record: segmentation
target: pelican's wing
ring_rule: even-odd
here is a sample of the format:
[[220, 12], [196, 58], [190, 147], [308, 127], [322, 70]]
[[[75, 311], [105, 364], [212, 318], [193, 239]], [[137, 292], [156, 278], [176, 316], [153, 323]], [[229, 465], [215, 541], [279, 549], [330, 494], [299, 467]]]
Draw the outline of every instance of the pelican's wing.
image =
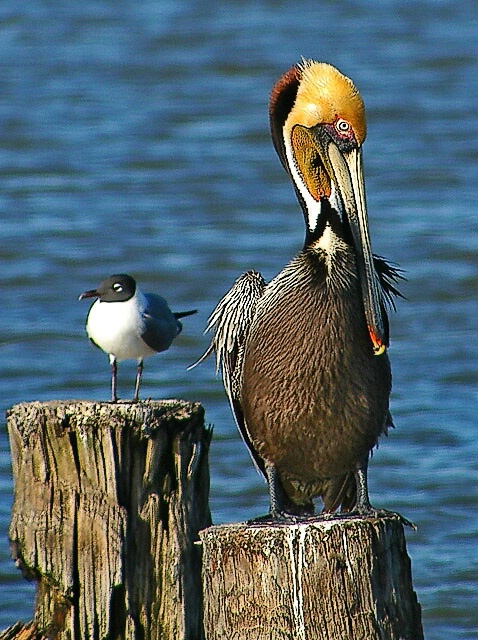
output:
[[264, 472], [264, 464], [254, 450], [245, 425], [240, 400], [240, 392], [242, 369], [242, 362], [245, 345], [251, 324], [254, 317], [257, 303], [263, 294], [266, 284], [265, 280], [259, 272], [249, 271], [238, 277], [233, 286], [220, 301], [211, 315], [205, 332], [214, 331], [214, 335], [208, 349], [195, 365], [200, 363], [212, 353], [216, 352], [216, 370], [222, 369], [223, 383], [240, 432], [249, 449], [254, 461], [261, 471]]

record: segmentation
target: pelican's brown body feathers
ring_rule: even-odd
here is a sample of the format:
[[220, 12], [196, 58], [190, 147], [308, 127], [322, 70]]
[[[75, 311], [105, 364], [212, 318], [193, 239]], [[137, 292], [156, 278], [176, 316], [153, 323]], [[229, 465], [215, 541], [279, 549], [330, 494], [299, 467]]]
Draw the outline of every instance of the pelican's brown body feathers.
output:
[[337, 256], [341, 268], [352, 276], [346, 279], [327, 279], [324, 258], [319, 251], [308, 250], [303, 252], [267, 286], [257, 306], [245, 349], [240, 400], [245, 424], [254, 449], [264, 459], [274, 463], [284, 484], [290, 483], [294, 491], [294, 503], [305, 504], [314, 496], [322, 496], [326, 511], [335, 510], [341, 503], [346, 508], [352, 508], [355, 498], [355, 483], [353, 473], [358, 460], [366, 458], [381, 434], [389, 425], [388, 401], [391, 385], [390, 363], [387, 356], [375, 357], [370, 347], [370, 339], [363, 314], [363, 305], [353, 257], [349, 251]]

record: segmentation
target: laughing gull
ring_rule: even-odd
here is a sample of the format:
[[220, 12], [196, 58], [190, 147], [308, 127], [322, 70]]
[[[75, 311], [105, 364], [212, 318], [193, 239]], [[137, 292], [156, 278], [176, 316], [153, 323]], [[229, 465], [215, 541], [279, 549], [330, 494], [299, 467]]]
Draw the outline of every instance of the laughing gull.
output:
[[128, 359], [136, 359], [138, 363], [135, 390], [134, 402], [139, 401], [139, 390], [143, 368], [143, 359], [168, 349], [174, 339], [182, 330], [180, 318], [194, 314], [197, 310], [175, 313], [171, 311], [165, 299], [158, 295], [149, 293], [143, 294], [138, 287], [134, 278], [126, 274], [116, 274], [107, 278], [95, 289], [86, 291], [79, 296], [80, 300], [87, 298], [97, 298], [90, 308], [86, 323], [86, 331], [92, 343], [108, 354], [112, 370], [112, 401], [117, 402], [117, 362]]

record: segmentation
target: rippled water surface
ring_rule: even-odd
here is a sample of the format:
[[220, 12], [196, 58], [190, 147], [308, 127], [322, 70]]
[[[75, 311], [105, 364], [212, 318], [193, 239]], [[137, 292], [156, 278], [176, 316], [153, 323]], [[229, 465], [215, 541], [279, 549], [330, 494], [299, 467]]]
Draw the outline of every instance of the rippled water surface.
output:
[[[184, 321], [185, 330], [170, 351], [146, 362], [143, 395], [201, 400], [215, 429], [211, 457], [211, 504], [215, 522], [241, 520], [266, 512], [267, 490], [254, 469], [236, 430], [212, 361], [187, 373], [186, 368], [208, 345], [201, 332], [214, 305], [241, 272], [253, 266], [270, 279], [302, 247], [303, 220], [292, 189], [276, 157], [268, 133], [268, 95], [276, 79], [303, 55], [332, 62], [355, 79], [367, 104], [369, 131], [364, 150], [373, 250], [401, 264], [409, 280], [401, 287], [407, 298], [392, 318], [393, 411], [396, 427], [374, 455], [370, 473], [372, 500], [381, 506], [400, 511], [419, 525], [418, 533], [406, 532], [416, 588], [422, 607], [427, 639], [478, 637], [478, 604], [477, 271], [478, 18], [473, 1], [218, 2], [146, 1], [127, 3], [87, 0], [81, 3], [3, 0], [0, 15], [0, 225], [3, 306], [0, 316], [1, 411], [22, 400], [65, 398], [108, 399], [109, 371], [106, 355], [89, 347], [83, 329], [88, 305], [77, 301], [78, 294], [114, 272], [132, 272], [147, 290], [163, 293], [175, 310], [197, 307], [200, 313]], [[21, 578], [9, 557], [8, 528], [13, 493], [8, 439], [3, 425], [0, 435], [0, 629], [32, 614], [34, 589]], [[120, 393], [133, 394], [134, 362], [120, 368]]]

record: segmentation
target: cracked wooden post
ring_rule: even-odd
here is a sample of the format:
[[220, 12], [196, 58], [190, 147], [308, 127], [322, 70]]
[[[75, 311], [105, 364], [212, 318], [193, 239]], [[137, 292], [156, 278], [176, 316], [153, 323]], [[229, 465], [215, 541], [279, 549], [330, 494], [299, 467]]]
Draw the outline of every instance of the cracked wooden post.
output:
[[36, 402], [16, 405], [8, 413], [8, 427], [12, 450], [15, 497], [9, 534], [14, 558], [27, 576], [38, 581], [34, 621], [38, 637], [84, 640], [116, 639], [171, 640], [202, 639], [201, 550], [197, 543], [198, 531], [210, 525], [208, 451], [211, 433], [205, 426], [202, 405], [172, 400], [136, 403]]
[[411, 565], [406, 549], [403, 527], [398, 518], [388, 517], [377, 519], [340, 518], [296, 524], [225, 525], [212, 527], [200, 533], [203, 544], [204, 623], [206, 640], [331, 640], [421, 640], [423, 636], [420, 606], [412, 586]]

